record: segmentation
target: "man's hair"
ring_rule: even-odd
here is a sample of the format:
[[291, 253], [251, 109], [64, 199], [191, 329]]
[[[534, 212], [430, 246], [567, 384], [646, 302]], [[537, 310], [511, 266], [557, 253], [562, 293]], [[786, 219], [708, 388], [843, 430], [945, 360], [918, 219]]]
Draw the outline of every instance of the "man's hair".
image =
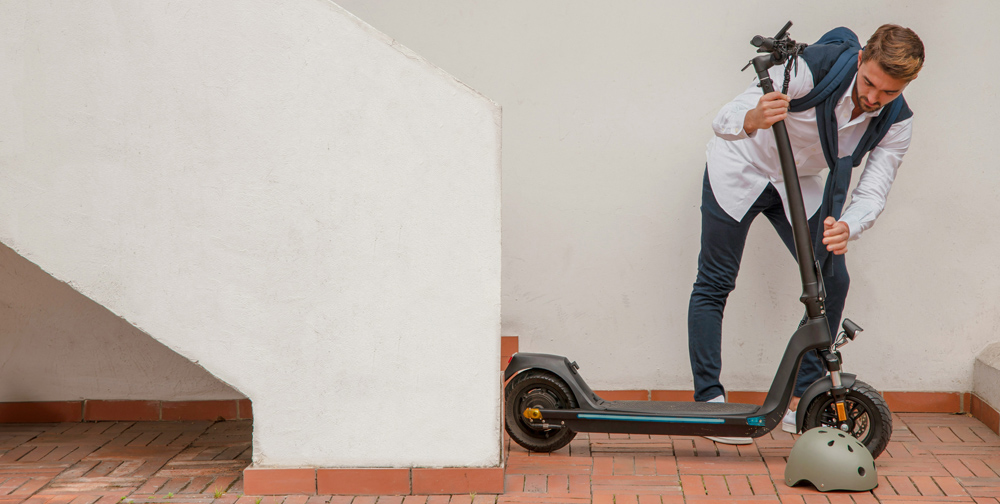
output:
[[861, 63], [871, 60], [875, 60], [890, 77], [905, 81], [910, 81], [916, 78], [924, 62], [924, 47], [921, 40], [911, 29], [891, 24], [885, 24], [878, 28], [871, 37], [864, 48]]

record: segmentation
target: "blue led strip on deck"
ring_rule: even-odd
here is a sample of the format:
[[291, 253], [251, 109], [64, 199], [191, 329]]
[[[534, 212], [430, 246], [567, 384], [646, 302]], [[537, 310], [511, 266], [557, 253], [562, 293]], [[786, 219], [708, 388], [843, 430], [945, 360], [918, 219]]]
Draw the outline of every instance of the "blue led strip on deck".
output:
[[726, 423], [724, 419], [716, 418], [696, 418], [674, 417], [638, 416], [581, 413], [576, 416], [580, 419], [597, 420], [639, 421], [644, 422], [679, 423], [695, 423], [718, 424]]

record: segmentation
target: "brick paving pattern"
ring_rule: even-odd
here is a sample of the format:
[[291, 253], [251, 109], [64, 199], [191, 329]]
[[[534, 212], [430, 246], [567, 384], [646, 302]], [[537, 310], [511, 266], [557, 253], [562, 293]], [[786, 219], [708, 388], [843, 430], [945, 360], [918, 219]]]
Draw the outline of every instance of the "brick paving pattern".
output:
[[1000, 504], [1000, 438], [980, 422], [962, 414], [896, 414], [892, 442], [877, 462], [880, 485], [870, 493], [820, 493], [807, 486], [790, 488], [783, 483], [784, 464], [795, 438], [778, 430], [745, 446], [718, 445], [701, 437], [581, 434], [568, 446], [553, 454], [531, 454], [508, 441], [504, 495], [373, 496], [242, 496], [242, 471], [250, 462], [250, 421], [202, 422], [116, 422], [0, 425], [0, 503], [53, 504], [171, 503], [264, 504], [558, 504], [778, 503], [782, 504], [952, 503]]

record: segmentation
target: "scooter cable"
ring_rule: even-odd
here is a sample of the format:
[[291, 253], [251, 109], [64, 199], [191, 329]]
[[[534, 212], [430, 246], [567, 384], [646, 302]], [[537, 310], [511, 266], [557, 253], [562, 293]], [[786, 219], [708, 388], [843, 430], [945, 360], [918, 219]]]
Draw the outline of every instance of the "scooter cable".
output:
[[787, 94], [793, 67], [797, 74], [797, 59], [807, 45], [803, 43], [797, 43], [788, 55], [788, 59], [785, 66], [784, 80], [782, 87], [782, 93]]

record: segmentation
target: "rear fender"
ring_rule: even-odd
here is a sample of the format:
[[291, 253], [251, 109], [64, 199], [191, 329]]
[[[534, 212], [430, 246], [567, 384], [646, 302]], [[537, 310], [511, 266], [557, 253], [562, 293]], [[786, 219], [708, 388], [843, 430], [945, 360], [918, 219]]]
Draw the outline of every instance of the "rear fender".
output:
[[505, 371], [504, 378], [505, 383], [515, 376], [523, 372], [535, 369], [547, 371], [559, 377], [569, 386], [577, 401], [578, 407], [582, 409], [600, 409], [600, 404], [604, 402], [593, 391], [578, 372], [578, 367], [575, 362], [571, 362], [566, 357], [548, 354], [524, 353], [518, 353], [514, 354]]

